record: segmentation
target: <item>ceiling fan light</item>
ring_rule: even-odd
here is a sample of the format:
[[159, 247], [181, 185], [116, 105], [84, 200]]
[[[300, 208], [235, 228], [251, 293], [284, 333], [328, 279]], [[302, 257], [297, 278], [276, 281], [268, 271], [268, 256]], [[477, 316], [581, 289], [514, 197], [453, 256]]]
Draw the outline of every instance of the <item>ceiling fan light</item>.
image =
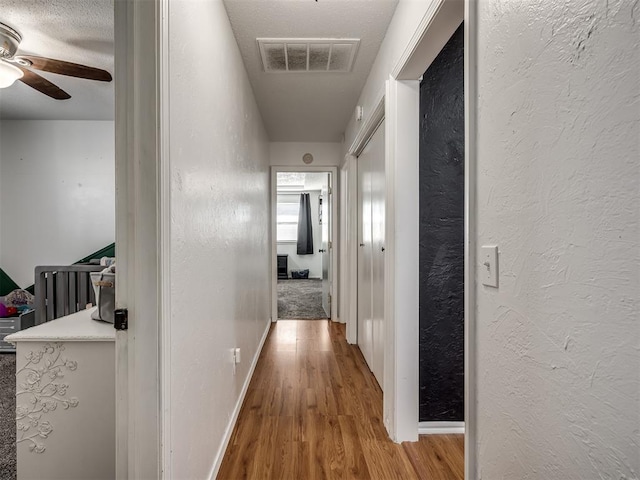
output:
[[0, 60], [0, 88], [6, 88], [10, 86], [17, 80], [23, 77], [24, 73], [21, 69], [9, 63]]

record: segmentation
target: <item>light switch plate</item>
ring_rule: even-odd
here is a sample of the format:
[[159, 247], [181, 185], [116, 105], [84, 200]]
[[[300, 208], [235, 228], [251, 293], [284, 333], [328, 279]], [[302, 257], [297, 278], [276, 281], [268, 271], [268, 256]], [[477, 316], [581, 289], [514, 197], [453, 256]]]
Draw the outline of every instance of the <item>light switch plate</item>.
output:
[[480, 263], [480, 278], [483, 285], [497, 288], [498, 286], [499, 273], [498, 268], [498, 246], [484, 246], [481, 248]]

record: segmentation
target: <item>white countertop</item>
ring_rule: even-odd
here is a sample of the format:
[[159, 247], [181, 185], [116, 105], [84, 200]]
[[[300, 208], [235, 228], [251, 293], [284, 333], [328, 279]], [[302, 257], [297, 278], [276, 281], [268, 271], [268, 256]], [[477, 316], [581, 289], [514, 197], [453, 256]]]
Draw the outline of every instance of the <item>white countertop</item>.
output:
[[21, 331], [7, 336], [4, 340], [7, 342], [14, 343], [26, 341], [59, 341], [63, 342], [78, 341], [92, 342], [93, 341], [115, 341], [115, 330], [113, 325], [108, 323], [98, 321], [91, 319], [91, 314], [97, 307], [93, 307], [73, 314], [50, 321]]

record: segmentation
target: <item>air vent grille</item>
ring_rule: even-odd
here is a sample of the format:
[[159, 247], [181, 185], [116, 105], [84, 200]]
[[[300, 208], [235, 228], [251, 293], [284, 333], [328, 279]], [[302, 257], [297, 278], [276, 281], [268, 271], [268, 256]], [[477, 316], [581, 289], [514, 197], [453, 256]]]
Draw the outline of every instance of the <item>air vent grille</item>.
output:
[[288, 39], [258, 38], [257, 40], [265, 72], [276, 73], [296, 73], [307, 72], [311, 73], [332, 72], [351, 72], [359, 44], [359, 39]]

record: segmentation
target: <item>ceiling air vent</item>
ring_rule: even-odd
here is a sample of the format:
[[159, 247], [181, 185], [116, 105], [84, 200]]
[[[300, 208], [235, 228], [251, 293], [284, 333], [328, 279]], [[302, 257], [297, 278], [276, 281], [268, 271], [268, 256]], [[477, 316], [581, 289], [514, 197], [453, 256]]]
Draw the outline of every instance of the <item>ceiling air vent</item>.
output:
[[307, 72], [311, 73], [332, 72], [347, 72], [351, 71], [359, 43], [359, 39], [288, 39], [258, 38], [257, 40], [265, 72], [280, 73], [296, 73]]

